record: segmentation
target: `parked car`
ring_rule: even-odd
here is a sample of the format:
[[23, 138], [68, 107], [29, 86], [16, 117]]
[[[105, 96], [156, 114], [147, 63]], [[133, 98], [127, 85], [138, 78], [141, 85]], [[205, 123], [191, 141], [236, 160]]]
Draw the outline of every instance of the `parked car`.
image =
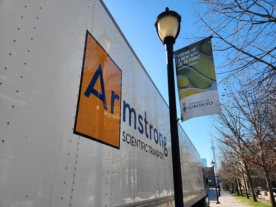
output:
[[276, 196], [276, 188], [272, 188], [274, 196], [275, 198]]

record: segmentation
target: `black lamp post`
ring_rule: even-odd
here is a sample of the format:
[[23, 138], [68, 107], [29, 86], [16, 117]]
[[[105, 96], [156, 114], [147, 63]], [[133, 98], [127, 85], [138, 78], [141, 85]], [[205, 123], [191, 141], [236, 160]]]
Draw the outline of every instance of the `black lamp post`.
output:
[[218, 196], [217, 187], [216, 178], [214, 170], [214, 168], [215, 164], [212, 160], [211, 165], [213, 168], [214, 175], [215, 179], [216, 193], [217, 199], [217, 203], [215, 204], [220, 204]]
[[217, 178], [218, 190], [219, 191], [218, 195], [221, 196], [220, 191], [220, 185], [219, 181], [218, 174], [216, 174]]
[[166, 8], [166, 11], [161, 13], [157, 18], [155, 24], [156, 30], [159, 37], [161, 41], [165, 46], [167, 53], [167, 62], [168, 84], [169, 103], [170, 113], [170, 124], [171, 136], [172, 158], [173, 168], [174, 188], [175, 206], [180, 207], [184, 207], [183, 198], [182, 179], [181, 175], [181, 171], [179, 146], [178, 127], [178, 121], [176, 109], [175, 84], [174, 79], [173, 53], [173, 46], [177, 37], [179, 33], [180, 29], [181, 16], [177, 13], [173, 11], [169, 11], [169, 8]]

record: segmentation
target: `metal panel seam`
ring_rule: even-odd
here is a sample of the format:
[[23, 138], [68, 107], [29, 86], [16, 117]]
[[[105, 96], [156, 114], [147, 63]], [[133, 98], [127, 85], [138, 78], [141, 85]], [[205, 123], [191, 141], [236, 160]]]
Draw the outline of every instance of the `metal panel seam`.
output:
[[158, 203], [161, 202], [169, 200], [172, 201], [170, 200], [174, 200], [174, 196], [168, 196], [166, 197], [165, 197], [154, 199], [143, 201], [138, 202], [134, 203], [126, 204], [118, 206], [115, 207], [135, 207], [147, 205], [147, 206], [154, 202], [155, 205], [157, 201]]

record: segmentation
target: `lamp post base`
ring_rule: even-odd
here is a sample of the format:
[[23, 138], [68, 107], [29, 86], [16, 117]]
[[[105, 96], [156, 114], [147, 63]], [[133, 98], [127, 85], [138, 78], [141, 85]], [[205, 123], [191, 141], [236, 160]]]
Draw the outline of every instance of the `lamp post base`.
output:
[[220, 202], [218, 200], [216, 204], [220, 204]]

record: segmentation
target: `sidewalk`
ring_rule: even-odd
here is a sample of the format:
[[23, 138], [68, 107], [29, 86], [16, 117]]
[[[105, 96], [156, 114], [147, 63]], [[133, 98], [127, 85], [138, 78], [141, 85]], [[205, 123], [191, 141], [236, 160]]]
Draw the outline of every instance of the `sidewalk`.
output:
[[216, 204], [217, 200], [216, 194], [213, 195], [215, 196], [211, 196], [209, 197], [210, 203], [210, 207], [245, 207], [245, 206], [237, 201], [232, 197], [230, 193], [222, 189], [221, 192], [221, 196], [219, 196], [219, 200], [220, 204]]

